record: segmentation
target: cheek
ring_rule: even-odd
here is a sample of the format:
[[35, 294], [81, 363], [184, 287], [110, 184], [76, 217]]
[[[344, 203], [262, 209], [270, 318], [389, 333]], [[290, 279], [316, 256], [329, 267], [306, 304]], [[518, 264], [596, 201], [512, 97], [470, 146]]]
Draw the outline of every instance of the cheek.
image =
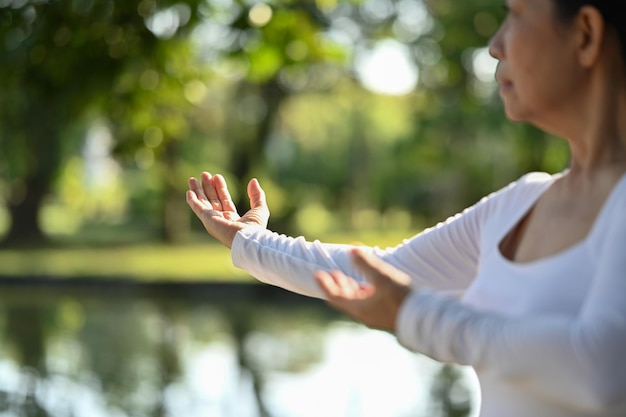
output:
[[542, 66], [541, 64], [546, 60], [542, 58], [543, 53], [536, 46], [536, 44], [532, 38], [518, 36], [511, 40], [509, 47], [509, 60], [511, 65], [511, 69], [514, 70], [517, 76], [522, 76], [527, 77], [536, 74], [537, 69]]
[[580, 74], [574, 66], [567, 61], [567, 57], [559, 57], [553, 60], [546, 60], [544, 63], [538, 64], [533, 68], [532, 67], [527, 70], [527, 77], [534, 77], [535, 81], [535, 94], [543, 96], [545, 100], [555, 103], [564, 100], [566, 100], [579, 90], [581, 83], [584, 82]]
[[520, 49], [519, 54], [511, 58], [511, 68], [514, 72], [514, 82], [518, 88], [518, 94], [542, 100], [557, 100], [570, 94], [572, 90], [576, 90], [581, 80], [580, 75], [577, 71], [575, 62], [572, 62], [572, 57], [557, 48], [546, 48], [540, 46], [533, 48]]
[[537, 65], [521, 73], [511, 93], [504, 96], [505, 112], [508, 118], [513, 121], [521, 121], [540, 124], [555, 115], [567, 110], [576, 99], [575, 95], [578, 90], [575, 85], [577, 80], [570, 74], [560, 72], [557, 67]]

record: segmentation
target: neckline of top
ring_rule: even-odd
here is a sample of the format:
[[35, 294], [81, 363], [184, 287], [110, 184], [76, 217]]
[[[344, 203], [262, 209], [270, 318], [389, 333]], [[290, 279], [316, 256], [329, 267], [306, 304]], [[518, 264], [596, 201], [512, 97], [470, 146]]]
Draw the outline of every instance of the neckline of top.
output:
[[563, 174], [552, 175], [545, 183], [545, 186], [529, 201], [520, 213], [508, 226], [505, 233], [498, 238], [496, 248], [497, 256], [507, 264], [514, 267], [520, 268], [524, 268], [541, 265], [567, 255], [586, 246], [597, 232], [610, 209], [621, 194], [620, 191], [623, 187], [626, 194], [626, 173], [623, 174], [613, 187], [606, 199], [587, 234], [585, 237], [564, 249], [552, 254], [526, 262], [521, 262], [510, 259], [503, 255], [500, 246], [504, 238], [510, 234], [511, 232], [535, 205], [539, 199], [552, 185]]

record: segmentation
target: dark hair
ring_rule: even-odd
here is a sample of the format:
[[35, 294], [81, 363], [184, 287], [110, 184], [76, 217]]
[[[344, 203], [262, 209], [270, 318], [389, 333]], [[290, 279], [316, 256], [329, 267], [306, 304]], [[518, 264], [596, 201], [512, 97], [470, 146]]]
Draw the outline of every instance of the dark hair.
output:
[[556, 7], [557, 16], [567, 20], [573, 18], [583, 6], [591, 6], [596, 8], [602, 15], [608, 27], [612, 28], [618, 36], [621, 47], [623, 60], [626, 62], [626, 6], [623, 0], [553, 0]]

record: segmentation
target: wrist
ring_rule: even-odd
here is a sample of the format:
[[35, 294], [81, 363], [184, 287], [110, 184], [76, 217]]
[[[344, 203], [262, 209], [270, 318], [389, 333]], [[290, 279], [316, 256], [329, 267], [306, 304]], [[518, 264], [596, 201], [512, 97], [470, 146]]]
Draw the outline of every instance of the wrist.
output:
[[260, 225], [254, 224], [239, 223], [235, 223], [229, 230], [224, 240], [219, 240], [231, 250], [237, 235], [241, 232], [248, 234], [258, 230], [267, 230], [266, 228]]

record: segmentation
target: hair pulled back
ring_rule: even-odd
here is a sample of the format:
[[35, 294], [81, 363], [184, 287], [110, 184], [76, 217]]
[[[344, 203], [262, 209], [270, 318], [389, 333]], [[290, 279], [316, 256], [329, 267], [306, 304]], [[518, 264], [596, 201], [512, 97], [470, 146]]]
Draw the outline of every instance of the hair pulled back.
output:
[[622, 52], [622, 57], [626, 63], [626, 3], [622, 0], [554, 0], [556, 7], [557, 15], [562, 18], [568, 20], [574, 17], [583, 6], [590, 6], [594, 7], [600, 12], [604, 19], [607, 26], [615, 31], [619, 39]]

